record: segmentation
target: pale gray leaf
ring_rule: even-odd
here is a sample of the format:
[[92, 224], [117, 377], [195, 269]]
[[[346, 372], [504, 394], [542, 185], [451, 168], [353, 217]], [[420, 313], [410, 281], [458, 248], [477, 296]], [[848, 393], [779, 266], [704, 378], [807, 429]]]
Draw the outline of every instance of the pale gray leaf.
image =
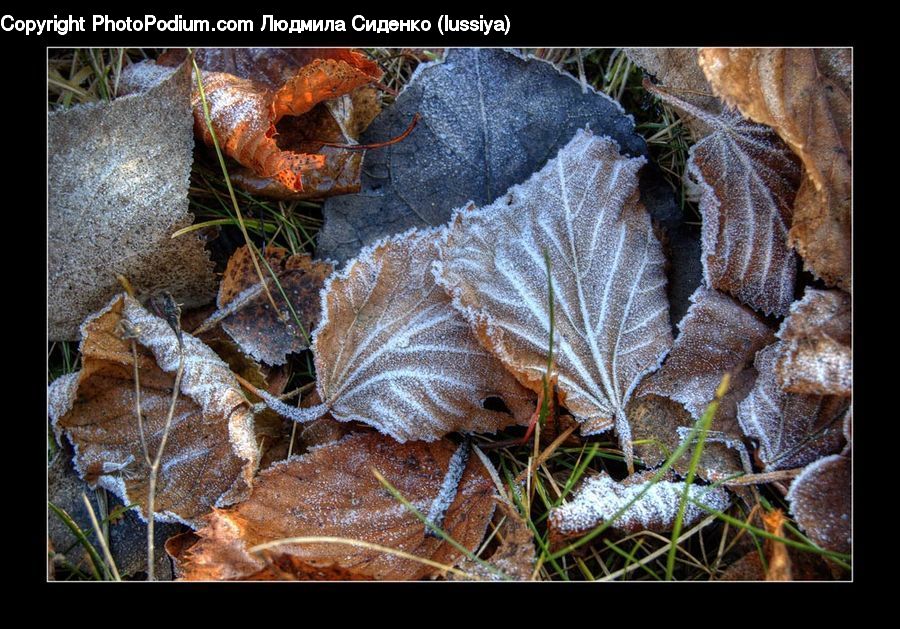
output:
[[50, 113], [48, 123], [48, 294], [49, 340], [77, 340], [79, 326], [86, 316], [102, 307], [121, 288], [115, 275], [121, 274], [128, 278], [140, 297], [168, 289], [179, 302], [190, 307], [208, 302], [215, 295], [215, 280], [209, 256], [196, 233], [172, 239], [172, 233], [192, 223], [187, 196], [193, 153], [193, 120], [191, 112], [191, 73], [188, 65], [142, 94], [120, 98], [112, 102], [78, 106], [66, 111]]
[[550, 257], [555, 311], [555, 365], [561, 399], [580, 423], [584, 435], [600, 433], [615, 426], [628, 459], [631, 455], [631, 435], [624, 409], [637, 383], [645, 374], [657, 368], [672, 344], [665, 287], [664, 258], [649, 215], [638, 199], [637, 175], [645, 159], [622, 157], [614, 140], [582, 130], [538, 173], [491, 204], [476, 210], [457, 210], [442, 244], [436, 275], [482, 340], [525, 385], [539, 391], [547, 368], [550, 328], [548, 280], [544, 251]]

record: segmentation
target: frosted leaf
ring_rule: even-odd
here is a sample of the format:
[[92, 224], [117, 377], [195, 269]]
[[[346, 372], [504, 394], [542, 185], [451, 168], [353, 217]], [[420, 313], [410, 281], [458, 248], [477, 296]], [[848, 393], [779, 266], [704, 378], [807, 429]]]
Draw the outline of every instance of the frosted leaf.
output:
[[[101, 486], [116, 494], [127, 504], [136, 504], [141, 518], [145, 518], [148, 476], [135, 409], [131, 343], [119, 337], [119, 322], [127, 321], [137, 333], [141, 391], [141, 407], [148, 450], [155, 453], [162, 435], [179, 357], [176, 337], [165, 321], [146, 311], [136, 300], [120, 295], [83, 323], [81, 348], [83, 367], [74, 390], [67, 379], [60, 379], [50, 385], [50, 416], [58, 440], [64, 434], [75, 448], [74, 462], [79, 475], [92, 486]], [[181, 387], [159, 473], [156, 497], [156, 519], [193, 525], [214, 506], [230, 504], [245, 497], [258, 463], [251, 410], [228, 366], [196, 338], [184, 333], [185, 364]], [[69, 398], [53, 391], [58, 387], [67, 387]]]
[[115, 275], [126, 275], [140, 297], [167, 290], [181, 303], [191, 307], [211, 301], [215, 288], [213, 266], [201, 240], [195, 233], [172, 239], [172, 233], [191, 224], [187, 195], [193, 155], [192, 120], [190, 110], [190, 68], [170, 69], [169, 77], [142, 94], [48, 114], [48, 339], [53, 340], [78, 340], [78, 328], [85, 317], [103, 307], [121, 288]]
[[[312, 330], [318, 324], [320, 312], [319, 292], [332, 269], [332, 264], [312, 260], [308, 254], [289, 255], [288, 250], [278, 247], [267, 247], [260, 265], [269, 292], [279, 309], [279, 313], [274, 312], [254, 266], [251, 251], [246, 245], [236, 250], [229, 260], [220, 285], [217, 303], [219, 310], [209, 319], [220, 320], [222, 327], [244, 351], [255, 359], [270, 365], [285, 364], [288, 354], [302, 351], [308, 347]], [[272, 278], [272, 272], [277, 278], [278, 286]], [[285, 302], [284, 295], [288, 297], [290, 306]]]
[[[402, 442], [411, 439], [433, 440], [453, 431], [492, 432], [514, 423], [526, 423], [533, 408], [529, 394], [478, 341], [461, 314], [451, 307], [450, 299], [436, 283], [430, 269], [436, 254], [435, 242], [440, 232], [414, 230], [368, 247], [339, 274], [331, 276], [322, 293], [322, 319], [313, 336], [318, 392], [325, 408], [339, 421], [362, 421]], [[494, 396], [502, 398], [513, 415], [483, 408], [483, 401]]]
[[[278, 49], [256, 49], [252, 59], [239, 62], [242, 53], [231, 53], [229, 60], [213, 49], [198, 57], [213, 128], [223, 151], [260, 178], [273, 181], [268, 183], [250, 179], [250, 186], [258, 192], [273, 192], [275, 196], [297, 198], [319, 197], [358, 190], [362, 152], [324, 146], [325, 141], [341, 144], [354, 143], [358, 130], [353, 122], [358, 116], [340, 110], [353, 109], [355, 100], [341, 98], [381, 77], [381, 72], [377, 65], [358, 52], [345, 49], [308, 49], [296, 54]], [[140, 90], [171, 65], [182, 63], [185, 51], [171, 51], [157, 61], [145, 61], [126, 68], [122, 73], [120, 90], [126, 92]], [[196, 132], [208, 146], [213, 145], [199, 92], [194, 84], [192, 99]], [[364, 110], [372, 103], [371, 91], [358, 101]], [[359, 113], [368, 123], [375, 114]], [[340, 99], [340, 104], [327, 104]]]
[[[583, 89], [581, 82], [544, 61], [522, 57], [519, 53], [494, 49], [449, 49], [441, 61], [420, 65], [392, 106], [376, 119], [360, 140], [364, 143], [384, 142], [403, 133], [416, 113], [422, 116], [414, 131], [400, 143], [366, 153], [360, 193], [328, 199], [323, 208], [325, 223], [319, 234], [317, 256], [342, 261], [354, 256], [361, 248], [386, 236], [417, 227], [438, 226], [447, 222], [453, 210], [470, 202], [485, 206], [541, 168], [578, 130], [589, 126], [596, 134], [612, 136], [629, 156], [648, 155], [645, 141], [635, 132], [633, 119], [611, 98], [590, 88]], [[647, 167], [641, 177], [641, 194], [653, 217], [668, 224], [680, 222], [681, 213], [670, 188], [655, 167]]]
[[851, 297], [842, 291], [834, 290], [819, 290], [807, 288], [803, 299], [794, 303], [778, 334], [781, 340], [780, 351], [776, 368], [780, 385], [787, 391], [806, 394], [850, 396], [852, 391], [851, 312]]
[[712, 115], [663, 90], [649, 86], [649, 90], [674, 106], [703, 120], [712, 131], [689, 150], [688, 173], [701, 187], [700, 210], [703, 218], [702, 255], [705, 280], [708, 286], [730, 293], [755, 309], [779, 316], [785, 315], [793, 299], [796, 280], [797, 260], [788, 242], [788, 233], [791, 223], [792, 205], [800, 183], [800, 162], [770, 128], [746, 121], [736, 112], [727, 109], [720, 115]]
[[[712, 94], [712, 89], [698, 63], [698, 51], [694, 48], [624, 48], [623, 51], [631, 61], [656, 78], [659, 83], [670, 90], [684, 100], [702, 109], [716, 114], [722, 111], [722, 103]], [[701, 139], [710, 133], [711, 128], [702, 118], [688, 116], [683, 120], [695, 139]]]
[[766, 470], [789, 469], [805, 465], [823, 456], [839, 450], [843, 441], [841, 418], [849, 405], [847, 400], [836, 396], [823, 396], [796, 394], [783, 391], [777, 382], [776, 367], [780, 342], [761, 350], [756, 356], [755, 365], [759, 375], [751, 392], [738, 406], [738, 420], [745, 434], [759, 441], [758, 456]]
[[852, 110], [849, 89], [852, 75], [851, 51], [845, 49], [837, 54], [823, 55], [823, 50], [808, 48], [749, 48], [731, 49], [707, 48], [700, 51], [700, 64], [717, 94], [752, 120], [772, 127], [803, 161], [804, 173], [794, 206], [790, 242], [803, 258], [806, 268], [832, 286], [836, 285], [846, 290], [851, 289], [851, 204], [852, 182], [851, 151]]
[[[645, 485], [653, 476], [653, 472], [645, 472], [630, 476], [620, 483], [604, 472], [585, 480], [569, 502], [551, 510], [548, 523], [551, 537], [558, 541], [581, 535], [606, 522], [644, 489]], [[612, 527], [626, 533], [643, 531], [666, 532], [673, 527], [682, 498], [685, 483], [666, 480], [660, 480], [613, 522]], [[719, 487], [692, 485], [689, 491], [690, 498], [718, 511], [724, 511], [731, 503], [726, 489]], [[708, 514], [705, 510], [688, 501], [684, 513], [684, 526], [689, 527]]]
[[[400, 444], [378, 433], [357, 434], [310, 450], [307, 454], [274, 465], [258, 475], [250, 499], [230, 509], [213, 511], [206, 527], [197, 532], [200, 539], [185, 555], [182, 566], [187, 580], [240, 578], [261, 569], [266, 563], [247, 549], [259, 544], [289, 537], [310, 536], [332, 536], [370, 542], [450, 565], [462, 556], [460, 552], [442, 540], [427, 536], [422, 522], [382, 487], [371, 471], [375, 468], [423, 514], [438, 495], [456, 445], [449, 440]], [[285, 544], [274, 549], [318, 568], [338, 567], [359, 575], [388, 580], [415, 580], [436, 574], [436, 568], [369, 549], [339, 544]], [[472, 456], [462, 477], [457, 494], [444, 517], [443, 530], [471, 551], [481, 542], [494, 509], [494, 485], [480, 461]]]
[[582, 425], [582, 435], [592, 435], [615, 427], [629, 461], [633, 447], [624, 408], [641, 377], [657, 368], [672, 344], [665, 287], [664, 258], [646, 210], [638, 200], [637, 173], [645, 159], [622, 157], [615, 142], [582, 130], [544, 169], [485, 208], [457, 210], [441, 245], [440, 260], [434, 273], [482, 341], [525, 386], [540, 391], [547, 364], [550, 325], [547, 270], [543, 251], [549, 254], [555, 304], [555, 361], [560, 401]]
[[[773, 332], [758, 316], [726, 295], [701, 287], [691, 296], [691, 305], [686, 315], [679, 325], [679, 334], [662, 367], [643, 381], [634, 395], [654, 394], [670, 398], [682, 404], [694, 419], [699, 419], [715, 396], [716, 389], [727, 372], [732, 376], [732, 390], [741, 388], [741, 381], [756, 376], [751, 364], [758, 351], [775, 341]], [[726, 398], [721, 404], [718, 414], [734, 416], [738, 400]], [[750, 373], [745, 375], [746, 368], [751, 368]]]
[[843, 553], [849, 553], [852, 545], [851, 519], [852, 515], [852, 494], [851, 490], [852, 474], [851, 460], [839, 455], [832, 455], [821, 459], [807, 466], [793, 482], [787, 495], [791, 510], [801, 528], [815, 543], [823, 548]]

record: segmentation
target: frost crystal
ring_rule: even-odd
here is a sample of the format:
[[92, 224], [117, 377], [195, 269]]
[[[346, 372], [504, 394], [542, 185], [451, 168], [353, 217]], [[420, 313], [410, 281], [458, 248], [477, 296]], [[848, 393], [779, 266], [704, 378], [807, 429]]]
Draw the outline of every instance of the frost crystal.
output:
[[440, 261], [434, 273], [483, 342], [526, 386], [540, 391], [547, 363], [550, 328], [547, 267], [544, 252], [549, 256], [555, 304], [555, 363], [559, 389], [567, 409], [582, 423], [582, 435], [597, 434], [615, 426], [627, 457], [631, 459], [631, 434], [624, 410], [636, 384], [647, 373], [657, 368], [672, 344], [662, 249], [651, 227], [650, 217], [638, 198], [638, 172], [645, 158], [623, 158], [615, 141], [582, 130], [541, 171], [488, 206], [476, 210], [458, 209], [440, 246]]
[[852, 541], [851, 521], [852, 509], [851, 482], [852, 478], [852, 467], [850, 459], [837, 455], [833, 455], [821, 459], [807, 466], [793, 482], [787, 496], [792, 511], [801, 527], [815, 543], [824, 548], [845, 553], [850, 552]]
[[[605, 473], [585, 480], [571, 502], [552, 510], [549, 523], [553, 529], [564, 536], [572, 535], [589, 530], [609, 520], [644, 489], [645, 485], [641, 481], [650, 478], [650, 474], [641, 474], [637, 480], [633, 479], [620, 483]], [[627, 532], [649, 530], [660, 532], [671, 529], [676, 518], [684, 489], [684, 483], [661, 480], [651, 486], [644, 495], [630, 506], [611, 525], [617, 529]], [[692, 485], [689, 490], [690, 498], [718, 511], [724, 511], [730, 504], [728, 493], [724, 488]], [[684, 522], [689, 527], [707, 513], [704, 509], [688, 502], [685, 509]]]

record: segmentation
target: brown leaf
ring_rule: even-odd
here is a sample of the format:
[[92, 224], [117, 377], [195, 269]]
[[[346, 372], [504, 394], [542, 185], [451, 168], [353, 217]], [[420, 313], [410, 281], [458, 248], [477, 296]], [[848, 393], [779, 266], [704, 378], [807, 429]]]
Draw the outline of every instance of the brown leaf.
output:
[[852, 467], [850, 459], [839, 455], [832, 455], [821, 459], [807, 466], [804, 470], [793, 482], [787, 496], [793, 514], [801, 529], [820, 547], [840, 553], [847, 553], [851, 552], [852, 538], [851, 522], [852, 512], [852, 495], [851, 491]]
[[79, 327], [84, 318], [103, 307], [121, 288], [115, 275], [124, 274], [141, 297], [167, 289], [180, 302], [189, 306], [207, 303], [215, 293], [213, 266], [201, 240], [195, 233], [172, 239], [171, 234], [191, 224], [187, 195], [193, 155], [190, 104], [190, 67], [168, 70], [169, 78], [142, 94], [48, 114], [48, 339], [53, 340], [77, 340]]
[[258, 571], [241, 579], [247, 581], [270, 581], [274, 580], [285, 581], [366, 581], [374, 580], [372, 577], [334, 565], [326, 567], [315, 566], [305, 562], [295, 556], [287, 554], [266, 555], [267, 565]]
[[[108, 306], [86, 320], [82, 328], [82, 371], [55, 380], [48, 391], [51, 417], [58, 441], [64, 433], [76, 449], [75, 468], [91, 486], [99, 485], [118, 495], [125, 504], [137, 504], [140, 516], [145, 519], [148, 476], [135, 411], [132, 350], [130, 342], [119, 336], [126, 322], [137, 335], [142, 414], [148, 450], [156, 453], [169, 407], [179, 353], [175, 335], [165, 321], [146, 311], [137, 301], [125, 295], [114, 298]], [[156, 496], [156, 520], [175, 521], [193, 525], [213, 507], [231, 504], [246, 495], [258, 462], [251, 409], [227, 365], [197, 339], [184, 333], [185, 368], [159, 475]]]
[[[304, 351], [309, 345], [311, 333], [320, 320], [320, 292], [325, 280], [333, 269], [331, 263], [315, 261], [306, 253], [290, 255], [287, 249], [268, 246], [263, 256], [264, 262], [261, 266], [268, 290], [280, 312], [274, 312], [253, 263], [254, 253], [245, 245], [235, 251], [229, 260], [220, 285], [217, 303], [219, 310], [210, 319], [221, 319], [221, 326], [245, 352], [257, 360], [272, 365], [285, 364], [288, 354]], [[273, 272], [278, 284], [272, 277]]]
[[[380, 78], [381, 72], [377, 65], [358, 52], [345, 49], [309, 49], [296, 51], [273, 49], [252, 49], [246, 52], [208, 51], [198, 55], [198, 65], [202, 70], [204, 89], [214, 130], [224, 152], [247, 168], [257, 177], [273, 180], [282, 186], [250, 181], [260, 190], [274, 189], [276, 196], [299, 198], [319, 197], [358, 190], [362, 152], [330, 147], [325, 143], [352, 144], [356, 138], [348, 134], [359, 129], [374, 118], [372, 107], [374, 95], [371, 90], [353, 97], [351, 93]], [[177, 63], [183, 57], [180, 53], [131, 66], [123, 72], [121, 90], [134, 91], [153, 83], [170, 71], [164, 64]], [[213, 146], [213, 139], [206, 122], [199, 92], [195, 89], [192, 96], [196, 132], [208, 145]], [[352, 112], [358, 103], [360, 112]]]
[[[341, 272], [327, 280], [323, 301], [324, 312], [313, 342], [319, 397], [324, 401], [320, 410], [296, 417], [301, 421], [315, 419], [327, 409], [337, 421], [361, 421], [400, 441], [411, 439], [433, 440], [453, 431], [493, 432], [507, 425], [526, 422], [533, 408], [527, 393], [480, 344], [446, 294], [436, 285], [430, 268], [435, 256], [436, 230], [411, 231], [368, 247]], [[513, 415], [484, 408], [483, 402], [490, 397], [502, 398]]]
[[776, 368], [779, 383], [786, 391], [803, 394], [851, 396], [852, 391], [851, 308], [850, 296], [842, 291], [834, 290], [819, 290], [807, 288], [802, 300], [795, 302], [777, 334], [781, 340]]
[[[694, 48], [624, 48], [624, 52], [631, 61], [656, 78], [659, 84], [665, 87], [685, 101], [707, 112], [718, 114], [722, 109], [722, 103], [713, 94], [711, 87], [698, 63], [698, 50]], [[684, 122], [694, 138], [699, 140], [712, 132], [712, 128], [700, 117], [686, 115]]]
[[731, 109], [715, 116], [645, 81], [645, 88], [670, 104], [703, 120], [711, 132], [691, 148], [687, 172], [701, 187], [700, 208], [703, 219], [702, 245], [704, 277], [708, 286], [730, 293], [755, 309], [780, 316], [786, 314], [794, 296], [797, 262], [788, 242], [793, 203], [800, 183], [800, 162], [770, 128], [748, 122]]
[[441, 243], [436, 275], [481, 340], [525, 386], [539, 392], [547, 369], [550, 323], [548, 272], [544, 252], [550, 257], [555, 311], [554, 351], [560, 401], [582, 425], [582, 435], [596, 434], [615, 427], [629, 463], [632, 455], [631, 432], [624, 409], [635, 386], [645, 374], [656, 369], [672, 344], [662, 249], [653, 231], [649, 214], [639, 200], [637, 173], [646, 159], [622, 157], [615, 141], [581, 129], [556, 157], [524, 184], [514, 187], [490, 205], [474, 210], [466, 207], [456, 212]]
[[[772, 331], [754, 312], [721, 293], [700, 286], [691, 297], [691, 306], [679, 325], [679, 336], [660, 370], [647, 377], [636, 390], [634, 400], [628, 409], [634, 440], [645, 442], [635, 446], [635, 451], [647, 465], [654, 466], [663, 462], [681, 443], [680, 429], [692, 427], [715, 397], [716, 390], [725, 374], [730, 374], [730, 388], [720, 402], [710, 429], [722, 435], [715, 440], [707, 439], [697, 471], [703, 479], [714, 481], [744, 471], [738, 449], [742, 435], [737, 419], [737, 404], [748, 394], [757, 377], [753, 361], [757, 351], [776, 340]], [[673, 465], [678, 473], [686, 473], [690, 460], [690, 451]], [[722, 439], [733, 440], [733, 444], [721, 443]]]
[[[197, 532], [201, 539], [185, 553], [185, 579], [234, 579], [252, 574], [264, 568], [266, 560], [247, 551], [255, 545], [280, 539], [303, 536], [332, 536], [378, 544], [451, 566], [462, 554], [444, 541], [425, 535], [424, 524], [384, 489], [372, 473], [375, 468], [421, 512], [426, 513], [438, 494], [456, 445], [449, 441], [399, 443], [376, 433], [350, 435], [340, 441], [311, 449], [306, 455], [277, 464], [259, 474], [249, 500], [230, 509], [213, 511], [206, 527]], [[336, 568], [381, 580], [415, 580], [438, 574], [439, 570], [415, 561], [356, 546], [330, 543], [282, 544], [276, 551], [320, 569]], [[494, 485], [478, 457], [471, 457], [461, 480], [458, 493], [446, 513], [442, 528], [458, 542], [473, 551], [481, 541], [494, 508]]]
[[837, 396], [823, 396], [796, 394], [783, 391], [777, 381], [776, 369], [780, 342], [769, 346], [758, 353], [754, 363], [759, 375], [752, 391], [738, 406], [738, 420], [745, 434], [759, 441], [758, 456], [767, 471], [793, 468], [805, 465], [823, 456], [840, 450], [843, 439], [841, 418], [848, 407], [848, 400]]
[[[497, 548], [486, 556], [486, 562], [511, 579], [519, 581], [530, 580], [534, 569], [535, 559], [535, 551], [533, 534], [514, 506], [503, 500], [497, 500], [498, 507], [494, 515], [494, 528], [500, 527], [496, 534], [500, 541]], [[457, 565], [461, 570], [482, 580], [498, 580], [498, 575], [471, 559], [466, 558]], [[455, 575], [449, 574], [447, 580], [459, 580]]]
[[[716, 93], [752, 120], [772, 127], [803, 161], [805, 175], [796, 199], [790, 241], [804, 259], [805, 267], [828, 284], [850, 290], [851, 286], [851, 105], [850, 95], [828, 77], [833, 76], [848, 77], [842, 83], [849, 84], [850, 68], [843, 64], [849, 61], [849, 55], [823, 57], [819, 49], [725, 49], [707, 48], [700, 51], [700, 64]], [[836, 71], [835, 60], [841, 68]]]
[[[598, 475], [587, 478], [575, 492], [571, 500], [561, 506], [551, 510], [548, 522], [548, 528], [552, 547], [558, 547], [567, 539], [580, 536], [606, 522], [641, 492], [648, 481], [656, 474], [652, 470], [631, 475], [621, 482], [617, 482], [605, 472]], [[685, 484], [681, 482], [663, 479], [652, 485], [644, 495], [629, 507], [611, 525], [614, 529], [628, 533], [648, 530], [658, 532], [671, 530], [678, 512]], [[726, 489], [720, 487], [692, 485], [688, 492], [691, 498], [715, 510], [724, 511], [731, 503]], [[684, 526], [690, 527], [705, 516], [708, 512], [688, 501], [684, 513]]]

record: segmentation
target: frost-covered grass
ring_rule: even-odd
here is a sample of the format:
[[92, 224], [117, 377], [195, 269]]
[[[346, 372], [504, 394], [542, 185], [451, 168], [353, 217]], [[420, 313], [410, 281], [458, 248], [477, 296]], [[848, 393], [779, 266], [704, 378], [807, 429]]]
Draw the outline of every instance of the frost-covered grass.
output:
[[[749, 505], [737, 499], [725, 513], [713, 512], [673, 535], [642, 531], [625, 535], [610, 527], [595, 531], [561, 548], [551, 548], [546, 525], [550, 510], [564, 503], [585, 477], [604, 472], [619, 480], [627, 475], [622, 451], [611, 434], [584, 439], [542, 439], [540, 425], [533, 439], [522, 445], [508, 445], [486, 450], [534, 536], [538, 559], [532, 577], [539, 580], [703, 580], [718, 578], [729, 564], [755, 548], [765, 561], [763, 548], [774, 536], [764, 529], [758, 514], [777, 509], [789, 511], [781, 490], [772, 484], [748, 490]], [[272, 201], [230, 187], [216, 153], [201, 148], [196, 153], [189, 196], [196, 223], [189, 230], [203, 230], [217, 236], [210, 246], [220, 272], [231, 253], [248, 240], [258, 249], [273, 245], [285, 247], [293, 253], [314, 252], [316, 235], [322, 224], [320, 203], [304, 201]], [[547, 59], [584, 82], [616, 99], [635, 119], [638, 131], [646, 138], [652, 158], [664, 172], [685, 210], [685, 221], [699, 223], [699, 212], [686, 197], [682, 179], [692, 139], [674, 111], [650, 97], [641, 85], [642, 73], [620, 51], [607, 49], [534, 49], [526, 51]], [[122, 67], [159, 54], [158, 50], [120, 49], [50, 50], [48, 69], [48, 109], [113, 99]], [[388, 107], [420, 62], [440, 58], [439, 50], [368, 49], [386, 72], [382, 81], [384, 104]], [[48, 343], [48, 382], [81, 366], [76, 343]], [[88, 573], [73, 566], [57, 565], [58, 578], [104, 579], [100, 549], [89, 530], [77, 537], [93, 560]], [[310, 352], [292, 357], [289, 390], [313, 382], [315, 375]], [[812, 555], [825, 554], [800, 533], [794, 521], [786, 521], [784, 544]], [[492, 436], [477, 435], [474, 443], [484, 446], [521, 437], [524, 429], [514, 428]], [[848, 564], [849, 558], [830, 554], [836, 566]], [[52, 457], [56, 447], [50, 432], [47, 445]], [[233, 164], [225, 159], [226, 170]]]

